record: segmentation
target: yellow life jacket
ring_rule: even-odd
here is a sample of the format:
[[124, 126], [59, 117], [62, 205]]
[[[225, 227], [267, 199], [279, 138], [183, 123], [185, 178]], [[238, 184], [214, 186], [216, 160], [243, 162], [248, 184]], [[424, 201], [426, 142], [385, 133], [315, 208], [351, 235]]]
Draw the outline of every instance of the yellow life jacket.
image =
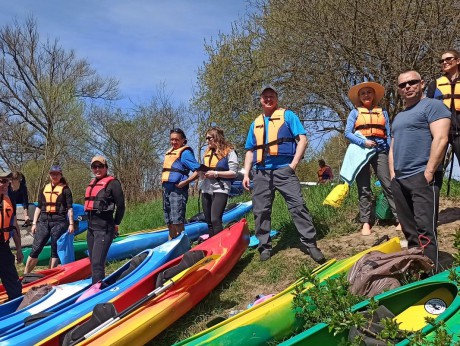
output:
[[64, 188], [67, 186], [62, 183], [60, 183], [53, 187], [51, 183], [50, 183], [45, 186], [43, 192], [46, 202], [41, 211], [48, 213], [56, 213], [61, 211], [62, 202], [57, 199], [61, 196]]
[[10, 237], [13, 216], [14, 210], [11, 200], [8, 196], [2, 194], [0, 197], [0, 242], [4, 243], [8, 241]]
[[203, 162], [206, 167], [218, 171], [229, 171], [228, 158], [227, 156], [220, 155], [215, 151], [217, 150], [213, 149], [208, 148], [205, 153], [203, 158]]
[[354, 130], [357, 131], [359, 130], [361, 134], [367, 137], [371, 136], [383, 138], [387, 138], [386, 129], [386, 120], [382, 108], [378, 107], [374, 108], [370, 110], [364, 107], [357, 107], [358, 115], [355, 124]]
[[436, 89], [434, 96], [437, 99], [442, 100], [445, 105], [450, 109], [452, 109], [452, 100], [456, 111], [460, 111], [460, 80], [456, 80], [453, 84], [446, 76], [442, 76], [436, 80]]
[[166, 182], [177, 183], [181, 181], [183, 177], [188, 175], [189, 170], [181, 163], [180, 158], [183, 152], [187, 150], [194, 151], [188, 146], [183, 146], [174, 150], [172, 147], [165, 155], [163, 166], [162, 175], [162, 182]]
[[295, 156], [296, 144], [295, 139], [291, 131], [285, 121], [285, 109], [279, 108], [271, 116], [268, 122], [268, 127], [265, 131], [265, 118], [264, 114], [259, 115], [254, 122], [254, 130], [253, 134], [256, 145], [253, 148], [254, 153], [253, 158], [254, 163], [263, 163], [267, 153], [271, 156], [284, 155], [288, 155]]

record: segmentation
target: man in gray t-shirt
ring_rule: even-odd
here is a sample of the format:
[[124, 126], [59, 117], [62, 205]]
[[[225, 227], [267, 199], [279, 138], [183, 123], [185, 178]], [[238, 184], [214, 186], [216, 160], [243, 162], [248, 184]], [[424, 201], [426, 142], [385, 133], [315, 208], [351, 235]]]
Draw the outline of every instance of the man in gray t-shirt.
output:
[[392, 180], [392, 190], [399, 219], [409, 247], [423, 247], [425, 255], [434, 262], [436, 272], [438, 263], [438, 251], [436, 227], [439, 205], [439, 193], [442, 183], [442, 163], [447, 145], [450, 123], [450, 113], [441, 101], [423, 97], [423, 91], [425, 83], [417, 71], [407, 71], [398, 76], [398, 91], [404, 101], [404, 110], [397, 114], [392, 125], [392, 138], [389, 156], [390, 173]]

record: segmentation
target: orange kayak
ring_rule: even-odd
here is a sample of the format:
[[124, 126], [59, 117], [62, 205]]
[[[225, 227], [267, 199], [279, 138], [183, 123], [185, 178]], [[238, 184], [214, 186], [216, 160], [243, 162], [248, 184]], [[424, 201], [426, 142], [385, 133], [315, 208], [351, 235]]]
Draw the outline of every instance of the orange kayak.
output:
[[[249, 232], [246, 220], [242, 220], [193, 248], [192, 251], [203, 251], [205, 256], [204, 260], [201, 265], [187, 269], [169, 281], [176, 281], [168, 289], [141, 304], [131, 311], [132, 306], [155, 290], [155, 285], [158, 276], [167, 269], [171, 268], [181, 263], [183, 255], [165, 264], [128, 289], [122, 292], [115, 298], [110, 301], [118, 313], [130, 311], [117, 321], [82, 341], [79, 345], [93, 344], [98, 345], [133, 345], [144, 344], [152, 339], [195, 306], [223, 280], [239, 260], [249, 244]], [[65, 334], [73, 328], [89, 320], [94, 313], [90, 313], [74, 322], [42, 341], [39, 345], [59, 345]]]
[[[33, 273], [28, 277], [22, 277], [19, 279], [23, 282], [22, 287], [22, 292], [23, 294], [33, 287], [39, 286], [47, 284], [54, 285], [68, 283], [87, 278], [91, 275], [91, 270], [89, 258], [85, 258], [78, 261], [63, 265], [50, 269], [43, 270]], [[4, 286], [0, 284], [0, 303], [5, 302], [8, 298]], [[32, 276], [34, 281], [28, 283], [28, 281]]]

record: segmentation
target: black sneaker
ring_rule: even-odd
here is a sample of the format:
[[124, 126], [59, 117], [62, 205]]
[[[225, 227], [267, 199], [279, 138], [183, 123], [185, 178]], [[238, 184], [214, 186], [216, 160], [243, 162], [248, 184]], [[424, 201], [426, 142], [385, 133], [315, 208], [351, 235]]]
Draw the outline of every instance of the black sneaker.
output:
[[319, 264], [322, 264], [326, 262], [326, 260], [323, 254], [319, 248], [315, 247], [307, 247], [307, 252], [310, 257], [316, 262]]
[[266, 261], [270, 259], [271, 255], [269, 251], [262, 251], [264, 252], [260, 253], [260, 261]]

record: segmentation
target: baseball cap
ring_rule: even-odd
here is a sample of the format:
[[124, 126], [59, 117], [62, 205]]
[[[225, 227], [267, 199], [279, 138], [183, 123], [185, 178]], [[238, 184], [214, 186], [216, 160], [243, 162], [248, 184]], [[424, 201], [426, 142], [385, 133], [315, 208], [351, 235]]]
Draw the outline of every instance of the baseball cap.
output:
[[268, 89], [274, 91], [277, 95], [278, 93], [278, 91], [274, 86], [270, 85], [266, 85], [264, 86], [263, 86], [261, 90], [260, 95], [262, 95], [264, 91]]
[[91, 163], [92, 164], [97, 161], [98, 162], [102, 163], [103, 165], [107, 165], [106, 159], [102, 156], [101, 155], [97, 155], [92, 158]]
[[49, 171], [49, 173], [56, 172], [63, 174], [62, 173], [62, 168], [58, 165], [55, 165], [51, 166], [51, 167]]

